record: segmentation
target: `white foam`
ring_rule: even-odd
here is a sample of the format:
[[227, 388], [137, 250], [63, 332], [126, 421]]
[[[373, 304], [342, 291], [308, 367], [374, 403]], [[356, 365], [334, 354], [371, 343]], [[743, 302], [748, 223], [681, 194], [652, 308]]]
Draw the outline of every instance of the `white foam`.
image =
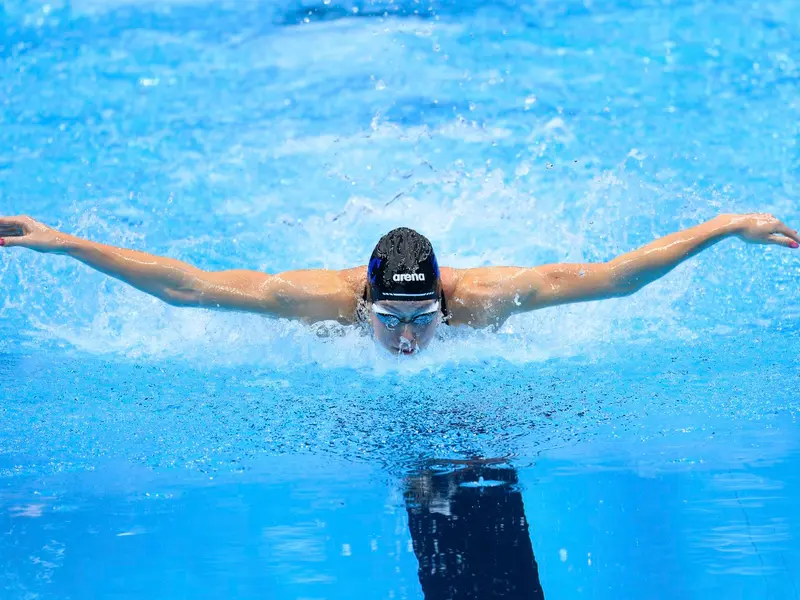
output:
[[[498, 333], [472, 330], [445, 331], [429, 350], [413, 360], [399, 360], [383, 352], [358, 328], [312, 328], [296, 323], [250, 315], [171, 307], [61, 257], [21, 254], [12, 258], [25, 289], [25, 312], [32, 327], [27, 333], [39, 341], [49, 338], [93, 354], [114, 354], [140, 359], [182, 358], [213, 364], [260, 364], [282, 367], [313, 362], [325, 367], [417, 371], [449, 362], [478, 360], [493, 356], [520, 363], [590, 352], [602, 353], [603, 346], [619, 340], [634, 340], [659, 335], [673, 336], [692, 335], [672, 308], [694, 284], [694, 267], [690, 263], [632, 297], [550, 309], [511, 318]], [[530, 195], [528, 189], [535, 188], [536, 175], [510, 176], [499, 169], [484, 169], [454, 177], [460, 167], [434, 172], [426, 170], [417, 189], [389, 204], [375, 198], [352, 196], [339, 215], [314, 215], [297, 226], [295, 253], [313, 260], [323, 256], [330, 269], [364, 264], [374, 240], [383, 231], [400, 224], [416, 227], [431, 237], [443, 265], [466, 267], [487, 264], [535, 265], [549, 257], [564, 261], [583, 261], [587, 254], [607, 254], [614, 248], [630, 248], [624, 224], [651, 195], [655, 201], [660, 192], [651, 185], [645, 187], [626, 171], [624, 160], [618, 169], [600, 174], [586, 185], [563, 190], [576, 201], [568, 212], [557, 198]], [[70, 227], [78, 234], [105, 238], [112, 243], [145, 247], [147, 242], [89, 212]], [[214, 245], [214, 238], [175, 240], [170, 254], [174, 256]], [[261, 203], [225, 202], [226, 212], [243, 219], [266, 210]], [[590, 248], [586, 228], [603, 231], [600, 247]], [[32, 269], [45, 276], [50, 291], [43, 292], [29, 275]], [[6, 303], [3, 313], [19, 305]], [[396, 136], [409, 134], [398, 129]]]

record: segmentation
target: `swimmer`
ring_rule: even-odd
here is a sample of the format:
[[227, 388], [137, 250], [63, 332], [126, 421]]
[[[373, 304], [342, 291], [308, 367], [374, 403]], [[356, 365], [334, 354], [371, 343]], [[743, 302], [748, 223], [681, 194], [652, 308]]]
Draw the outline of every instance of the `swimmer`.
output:
[[68, 256], [174, 306], [236, 310], [313, 322], [329, 320], [352, 324], [360, 321], [370, 323], [375, 340], [390, 352], [402, 355], [414, 355], [429, 344], [441, 324], [477, 327], [496, 327], [515, 314], [557, 305], [627, 296], [665, 275], [682, 262], [725, 238], [735, 237], [750, 243], [799, 248], [800, 235], [770, 214], [729, 214], [659, 239], [643, 247], [602, 263], [554, 264], [531, 267], [440, 268], [429, 239], [406, 227], [392, 230], [378, 241], [367, 266], [341, 270], [296, 270], [272, 275], [248, 270], [204, 271], [180, 261], [88, 241], [53, 229], [29, 217], [0, 217], [0, 248], [17, 247]]

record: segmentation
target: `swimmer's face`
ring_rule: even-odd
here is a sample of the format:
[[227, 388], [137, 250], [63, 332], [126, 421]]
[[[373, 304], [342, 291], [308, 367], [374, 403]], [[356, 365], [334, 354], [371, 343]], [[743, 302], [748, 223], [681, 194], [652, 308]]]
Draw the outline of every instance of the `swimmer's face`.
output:
[[426, 347], [433, 338], [441, 318], [439, 302], [435, 301], [380, 301], [373, 304], [370, 311], [370, 318], [375, 338], [378, 343], [394, 354], [411, 355]]

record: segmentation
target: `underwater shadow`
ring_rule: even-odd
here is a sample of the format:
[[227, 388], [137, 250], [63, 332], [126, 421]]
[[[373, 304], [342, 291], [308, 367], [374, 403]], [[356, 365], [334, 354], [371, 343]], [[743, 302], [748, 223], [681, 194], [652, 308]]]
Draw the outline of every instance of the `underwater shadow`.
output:
[[425, 600], [457, 600], [497, 598], [535, 600], [543, 600], [544, 596], [530, 538], [516, 470], [502, 460], [443, 461], [416, 471], [406, 477], [404, 494], [413, 546], [419, 565], [418, 574]]

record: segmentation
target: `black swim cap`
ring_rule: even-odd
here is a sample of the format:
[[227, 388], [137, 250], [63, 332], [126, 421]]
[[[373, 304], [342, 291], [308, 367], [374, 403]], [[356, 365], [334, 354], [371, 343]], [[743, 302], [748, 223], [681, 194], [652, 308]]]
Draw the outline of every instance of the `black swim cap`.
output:
[[409, 228], [398, 228], [389, 232], [380, 239], [373, 252], [368, 267], [368, 280], [372, 301], [389, 300], [412, 301], [440, 299], [441, 293], [441, 286], [439, 268], [431, 243], [426, 237]]

